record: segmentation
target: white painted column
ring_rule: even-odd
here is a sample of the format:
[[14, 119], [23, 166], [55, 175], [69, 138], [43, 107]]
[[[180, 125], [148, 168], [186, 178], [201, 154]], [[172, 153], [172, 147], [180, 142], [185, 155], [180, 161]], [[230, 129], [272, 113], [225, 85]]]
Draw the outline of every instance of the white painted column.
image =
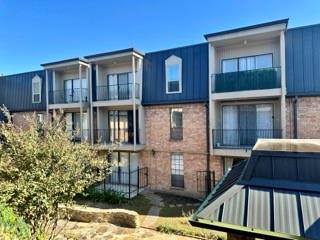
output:
[[80, 106], [80, 135], [82, 139], [83, 129], [82, 123], [83, 121], [83, 113], [82, 98], [82, 66], [83, 65], [79, 64], [79, 72], [80, 88], [80, 102], [79, 100]]
[[88, 88], [89, 100], [89, 105], [88, 110], [89, 108], [89, 113], [87, 113], [89, 119], [90, 129], [90, 143], [92, 144], [94, 143], [93, 138], [94, 134], [93, 129], [93, 108], [92, 104], [93, 100], [92, 91], [93, 91], [92, 82], [92, 77], [91, 79], [92, 73], [92, 65], [90, 64], [87, 68], [87, 74]]
[[281, 74], [281, 122], [282, 134], [282, 138], [286, 138], [286, 73], [285, 54], [285, 31], [281, 31], [280, 36], [280, 54]]
[[136, 95], [135, 97], [136, 89], [136, 81], [135, 64], [135, 58], [136, 57], [132, 56], [132, 76], [133, 80], [132, 93], [133, 113], [133, 124], [134, 146], [134, 152], [136, 149], [136, 136], [137, 132], [136, 125]]
[[215, 102], [213, 102], [212, 97], [212, 89], [214, 82], [212, 81], [212, 77], [214, 77], [215, 69], [215, 49], [211, 42], [208, 44], [208, 48], [209, 68], [209, 77], [208, 75], [209, 83], [209, 129], [210, 127], [209, 134], [210, 154], [213, 155], [213, 136], [212, 131], [215, 127], [215, 121], [216, 123], [215, 116], [216, 118], [215, 109]]
[[48, 78], [49, 76], [47, 68], [45, 72], [46, 72], [46, 108], [47, 122], [49, 119], [49, 82]]
[[140, 144], [145, 144], [145, 133], [144, 114], [144, 109], [141, 103], [142, 98], [143, 80], [142, 78], [143, 76], [142, 72], [143, 68], [143, 60], [140, 58], [138, 58], [137, 70], [138, 74], [139, 90], [139, 110], [138, 108], [139, 113], [138, 117], [139, 121], [139, 130], [138, 135], [139, 133], [139, 138]]

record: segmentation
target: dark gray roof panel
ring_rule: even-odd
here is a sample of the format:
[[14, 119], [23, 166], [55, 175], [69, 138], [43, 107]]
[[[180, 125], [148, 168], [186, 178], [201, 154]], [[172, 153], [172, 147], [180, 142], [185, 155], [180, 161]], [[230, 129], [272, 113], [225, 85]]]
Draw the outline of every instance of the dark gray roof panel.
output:
[[290, 29], [289, 28], [286, 34], [286, 74], [287, 96], [320, 95], [320, 24], [314, 25]]
[[138, 55], [145, 56], [143, 55], [145, 54], [140, 51], [134, 48], [126, 48], [128, 49], [124, 49], [112, 51], [101, 53], [89, 55], [88, 55], [83, 58], [89, 59], [93, 58], [109, 56], [117, 54], [125, 53], [130, 52], [134, 52], [138, 54]]
[[240, 28], [236, 28], [228, 30], [217, 32], [203, 35], [207, 39], [211, 37], [228, 34], [242, 31], [249, 30], [253, 29], [258, 28], [275, 25], [280, 24], [286, 24], [287, 26], [289, 18], [285, 19], [277, 20], [274, 21], [263, 23], [258, 24], [249, 26], [242, 27]]
[[[46, 76], [44, 70], [38, 70], [40, 71], [35, 71], [17, 74], [5, 76], [0, 77], [0, 105], [5, 105], [11, 112], [32, 111], [46, 111]], [[41, 103], [32, 103], [32, 78], [37, 75], [42, 79]]]

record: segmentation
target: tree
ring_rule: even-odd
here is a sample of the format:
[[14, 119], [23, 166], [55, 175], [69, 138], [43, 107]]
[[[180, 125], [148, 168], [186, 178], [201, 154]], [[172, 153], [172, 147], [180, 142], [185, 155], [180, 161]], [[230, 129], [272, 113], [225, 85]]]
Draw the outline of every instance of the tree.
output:
[[53, 121], [40, 124], [33, 118], [25, 119], [28, 123], [28, 129], [23, 129], [13, 124], [10, 115], [4, 107], [2, 110], [7, 117], [8, 123], [0, 123], [0, 201], [13, 208], [18, 215], [22, 217], [29, 226], [34, 240], [37, 236], [45, 234], [51, 239], [54, 235], [54, 231], [57, 225], [58, 217], [58, 207], [61, 203], [66, 206], [71, 206], [74, 202], [73, 200], [76, 194], [80, 193], [87, 187], [104, 178], [109, 170], [106, 159], [98, 155], [88, 143], [72, 143], [65, 131], [65, 122], [61, 115], [54, 118]]

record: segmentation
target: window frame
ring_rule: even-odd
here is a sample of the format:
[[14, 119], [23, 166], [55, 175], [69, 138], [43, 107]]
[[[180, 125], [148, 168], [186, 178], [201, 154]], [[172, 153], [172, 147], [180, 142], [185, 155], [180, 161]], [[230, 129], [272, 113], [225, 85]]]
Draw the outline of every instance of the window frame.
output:
[[[170, 124], [170, 139], [173, 140], [182, 140], [183, 138], [183, 108], [179, 107], [174, 107], [176, 108], [170, 108], [170, 120], [169, 118]], [[181, 127], [174, 127], [172, 123], [173, 123], [173, 119], [172, 115], [174, 111], [178, 112], [181, 112]], [[174, 132], [176, 131], [172, 129], [181, 129], [181, 134], [177, 136], [175, 136]]]
[[[32, 87], [32, 103], [41, 103], [41, 99], [42, 85], [42, 79], [37, 75], [35, 75], [32, 79], [32, 84], [31, 89]], [[37, 93], [35, 93], [34, 84], [39, 84], [39, 92]], [[39, 95], [39, 100], [37, 101], [35, 101], [35, 96], [38, 95]]]
[[[166, 89], [166, 94], [171, 94], [182, 93], [182, 60], [181, 58], [176, 56], [177, 55], [171, 55], [170, 57], [165, 60], [165, 71]], [[173, 82], [174, 81], [169, 81], [169, 76], [168, 67], [171, 65], [178, 65], [178, 79], [179, 87], [178, 91], [169, 91], [169, 82]]]
[[[239, 70], [239, 60], [245, 58], [254, 57], [255, 63], [255, 67], [256, 67], [256, 57], [261, 56], [267, 55], [271, 55], [271, 64], [272, 64], [271, 68], [274, 68], [274, 60], [273, 53], [265, 53], [261, 54], [251, 55], [237, 57], [221, 59], [220, 62], [220, 69], [221, 73], [232, 73], [230, 72], [223, 72], [223, 61], [228, 60], [232, 60], [236, 59], [237, 61], [237, 71], [234, 72], [242, 72], [240, 71]], [[263, 69], [268, 69], [268, 68], [253, 68], [255, 69], [247, 70], [241, 70], [244, 71], [251, 71]]]
[[[171, 183], [171, 187], [176, 188], [183, 188], [185, 187], [185, 183], [184, 178], [185, 177], [184, 170], [184, 158], [182, 153], [171, 153], [170, 156], [170, 169]], [[175, 175], [175, 177], [179, 176], [183, 179], [181, 180], [182, 184], [180, 185], [179, 186], [174, 184], [173, 176], [174, 177]], [[174, 162], [175, 161], [179, 161], [177, 165], [177, 163], [173, 164]], [[174, 158], [177, 157], [179, 158]]]

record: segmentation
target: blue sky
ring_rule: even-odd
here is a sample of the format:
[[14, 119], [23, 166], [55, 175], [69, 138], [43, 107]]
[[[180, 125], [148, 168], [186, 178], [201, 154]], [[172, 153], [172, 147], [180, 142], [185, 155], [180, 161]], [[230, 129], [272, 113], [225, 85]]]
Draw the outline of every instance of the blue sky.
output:
[[124, 48], [133, 47], [145, 52], [204, 42], [203, 34], [248, 25], [285, 18], [290, 18], [288, 27], [293, 27], [320, 23], [320, 0], [314, 0], [230, 0], [175, 0], [92, 0], [88, 1], [74, 0], [56, 0], [52, 1], [42, 0], [0, 0], [0, 72], [6, 75], [26, 71], [41, 69], [40, 64], [46, 62]]

